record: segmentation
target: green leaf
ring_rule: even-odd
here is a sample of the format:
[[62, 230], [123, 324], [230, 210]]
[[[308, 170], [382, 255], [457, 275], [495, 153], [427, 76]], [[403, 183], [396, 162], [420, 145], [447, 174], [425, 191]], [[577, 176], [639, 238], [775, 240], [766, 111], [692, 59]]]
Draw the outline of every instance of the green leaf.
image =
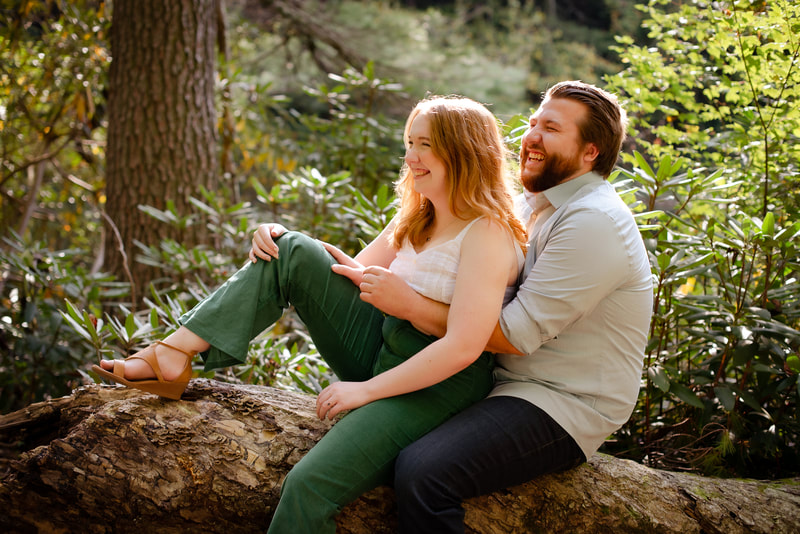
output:
[[767, 212], [767, 213], [762, 224], [761, 230], [763, 235], [771, 238], [774, 234], [775, 226], [775, 218], [773, 212]]
[[757, 345], [753, 343], [749, 343], [747, 344], [741, 344], [736, 346], [733, 353], [732, 364], [735, 367], [741, 367], [751, 360], [757, 353]]
[[756, 363], [753, 365], [753, 369], [758, 372], [766, 373], [772, 375], [777, 374], [781, 371], [773, 367], [766, 365], [762, 363]]
[[78, 322], [82, 321], [82, 315], [80, 311], [73, 305], [69, 299], [65, 299], [66, 309], [67, 307], [67, 312], [71, 318]]
[[641, 153], [635, 150], [634, 155], [638, 167], [646, 172], [649, 177], [654, 178], [656, 177], [656, 173], [654, 172], [652, 168]]
[[206, 204], [195, 198], [190, 196], [188, 200], [192, 204], [196, 207], [201, 211], [205, 213], [213, 216], [216, 212], [212, 207]]
[[93, 341], [92, 335], [77, 321], [72, 317], [68, 314], [60, 313], [64, 318], [77, 333], [82, 337], [88, 341]]
[[665, 392], [668, 392], [670, 388], [670, 383], [669, 378], [666, 373], [663, 367], [655, 365], [657, 366], [652, 366], [647, 370], [648, 376], [653, 383], [661, 390]]
[[670, 388], [670, 392], [684, 402], [692, 406], [700, 409], [704, 409], [704, 404], [697, 396], [695, 393], [685, 386], [676, 382], [672, 382]]
[[752, 306], [747, 308], [747, 311], [751, 314], [756, 316], [761, 319], [765, 321], [771, 321], [771, 313], [766, 309], [758, 307]]
[[135, 322], [134, 313], [129, 313], [125, 320], [125, 331], [127, 335], [127, 339], [131, 339], [137, 327]]
[[736, 402], [736, 398], [734, 394], [731, 389], [725, 386], [714, 387], [714, 391], [718, 399], [722, 404], [724, 409], [729, 412], [733, 411]]
[[99, 337], [98, 332], [95, 325], [92, 320], [88, 312], [84, 311], [83, 314], [83, 324], [87, 330], [91, 337], [91, 340], [95, 346], [99, 346]]
[[662, 272], [666, 271], [671, 264], [671, 260], [672, 258], [670, 254], [666, 253], [662, 253], [657, 256], [657, 261], [660, 271]]

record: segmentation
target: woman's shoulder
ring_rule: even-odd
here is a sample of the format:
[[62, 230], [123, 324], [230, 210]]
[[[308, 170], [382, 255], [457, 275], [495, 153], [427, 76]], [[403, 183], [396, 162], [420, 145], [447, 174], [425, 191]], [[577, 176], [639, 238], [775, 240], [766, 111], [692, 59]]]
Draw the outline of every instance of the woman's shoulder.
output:
[[508, 229], [497, 220], [487, 216], [479, 216], [474, 219], [464, 228], [463, 232], [468, 235], [478, 239], [495, 239], [500, 236], [509, 235]]
[[509, 230], [499, 221], [491, 217], [481, 216], [472, 221], [466, 230], [462, 244], [462, 250], [464, 246], [475, 250], [481, 250], [490, 255], [495, 254], [501, 254], [505, 251], [513, 251], [515, 248], [515, 241]]

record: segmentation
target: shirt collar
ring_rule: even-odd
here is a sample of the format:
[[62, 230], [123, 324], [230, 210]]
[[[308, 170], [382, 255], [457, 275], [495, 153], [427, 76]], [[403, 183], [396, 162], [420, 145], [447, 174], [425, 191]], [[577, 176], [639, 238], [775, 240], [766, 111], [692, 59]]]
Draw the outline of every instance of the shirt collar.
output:
[[601, 182], [605, 179], [595, 172], [591, 171], [577, 177], [561, 183], [542, 192], [542, 193], [556, 209], [568, 201], [579, 189], [588, 184], [597, 182]]

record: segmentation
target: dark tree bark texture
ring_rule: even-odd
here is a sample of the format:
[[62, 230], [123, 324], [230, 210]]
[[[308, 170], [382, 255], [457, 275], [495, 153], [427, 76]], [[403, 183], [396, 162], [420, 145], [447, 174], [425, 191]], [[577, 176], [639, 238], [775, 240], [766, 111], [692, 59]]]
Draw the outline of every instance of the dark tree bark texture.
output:
[[[95, 385], [79, 388], [71, 396], [46, 402], [0, 417], [0, 508], [0, 532], [158, 532], [251, 533], [265, 530], [278, 499], [281, 480], [289, 470], [331, 426], [316, 419], [313, 398], [265, 387], [231, 385], [203, 379], [193, 380], [182, 401], [168, 401], [129, 389]], [[566, 473], [553, 475], [466, 502], [467, 533], [579, 532], [690, 533], [800, 533], [800, 480], [769, 482], [716, 479], [650, 469], [630, 461], [595, 454], [588, 463]], [[392, 489], [382, 486], [347, 506], [337, 519], [339, 533], [378, 534], [396, 531], [397, 519]]]
[[128, 280], [126, 262], [140, 295], [154, 274], [147, 266], [133, 260], [138, 252], [133, 240], [153, 245], [167, 236], [192, 245], [201, 240], [202, 224], [180, 231], [174, 230], [139, 210], [138, 205], [148, 205], [164, 210], [168, 201], [173, 201], [180, 216], [186, 216], [193, 210], [187, 198], [203, 186], [213, 190], [218, 179], [217, 156], [217, 131], [214, 95], [217, 22], [216, 0], [114, 0], [111, 35], [112, 60], [109, 75], [106, 211], [113, 226], [106, 234], [106, 268], [119, 276], [120, 280]]

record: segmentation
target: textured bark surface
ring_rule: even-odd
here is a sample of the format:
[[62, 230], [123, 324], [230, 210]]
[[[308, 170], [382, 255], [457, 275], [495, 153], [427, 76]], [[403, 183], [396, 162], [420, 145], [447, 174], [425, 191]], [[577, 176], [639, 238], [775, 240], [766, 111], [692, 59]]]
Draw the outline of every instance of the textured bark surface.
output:
[[204, 225], [198, 224], [181, 231], [169, 227], [139, 210], [137, 205], [148, 205], [164, 210], [168, 200], [174, 202], [177, 213], [184, 217], [196, 211], [189, 202], [189, 195], [199, 196], [200, 186], [214, 191], [219, 175], [216, 157], [217, 131], [214, 91], [217, 26], [216, 0], [114, 0], [111, 36], [112, 61], [109, 74], [106, 212], [115, 225], [106, 232], [106, 268], [128, 282], [120, 250], [120, 237], [140, 297], [152, 277], [149, 267], [134, 260], [137, 250], [134, 239], [149, 245], [170, 237], [190, 245], [200, 238], [192, 232], [205, 232]]
[[[123, 388], [96, 386], [81, 387], [70, 396], [40, 404], [0, 417], [0, 509], [0, 532], [184, 532], [194, 529], [203, 532], [252, 532], [266, 529], [278, 497], [281, 480], [292, 466], [330, 427], [315, 417], [314, 398], [263, 387], [231, 385], [209, 380], [193, 380], [182, 401], [169, 401]], [[632, 462], [596, 454], [588, 463], [567, 473], [553, 475], [501, 492], [471, 500], [466, 504], [468, 532], [488, 533], [533, 532], [649, 532], [679, 533], [800, 532], [800, 481], [765, 482], [715, 479], [653, 470]], [[337, 519], [340, 533], [394, 533], [397, 523], [392, 490], [382, 486], [347, 506]]]

